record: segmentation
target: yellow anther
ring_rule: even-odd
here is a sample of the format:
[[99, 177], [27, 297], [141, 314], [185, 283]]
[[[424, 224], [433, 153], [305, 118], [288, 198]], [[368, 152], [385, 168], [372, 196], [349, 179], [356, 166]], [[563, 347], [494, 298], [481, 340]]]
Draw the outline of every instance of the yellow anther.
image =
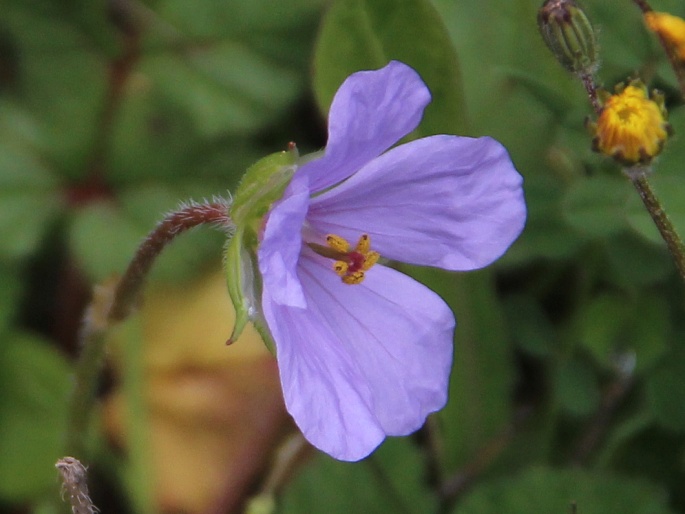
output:
[[345, 284], [352, 285], [358, 284], [362, 282], [364, 278], [364, 271], [358, 271], [356, 272], [350, 273], [342, 277], [342, 280]]
[[367, 254], [369, 252], [370, 248], [370, 239], [368, 235], [367, 234], [363, 234], [359, 239], [359, 240], [356, 247], [356, 251], [363, 254]]
[[353, 250], [349, 242], [340, 236], [332, 234], [325, 236], [328, 248], [313, 244], [309, 246], [320, 255], [335, 259], [333, 265], [333, 269], [336, 274], [342, 278], [343, 283], [351, 285], [361, 283], [365, 276], [365, 272], [378, 262], [380, 255], [378, 252], [369, 250], [371, 246], [370, 237], [366, 234], [362, 234]]
[[336, 273], [337, 274], [342, 277], [346, 275], [349, 268], [349, 266], [346, 262], [342, 261], [336, 261], [334, 264], [333, 268]]
[[365, 271], [369, 270], [372, 266], [376, 264], [380, 258], [380, 253], [373, 251], [369, 251], [371, 252], [366, 253], [364, 263], [361, 270]]
[[336, 235], [330, 234], [326, 236], [326, 241], [329, 246], [330, 247], [338, 252], [345, 253], [349, 252], [350, 246], [348, 242], [343, 238]]

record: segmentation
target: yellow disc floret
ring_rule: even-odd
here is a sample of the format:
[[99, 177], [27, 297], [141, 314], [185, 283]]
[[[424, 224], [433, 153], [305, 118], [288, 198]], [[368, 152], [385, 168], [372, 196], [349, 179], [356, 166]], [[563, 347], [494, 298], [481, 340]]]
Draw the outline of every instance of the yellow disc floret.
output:
[[594, 149], [616, 159], [624, 165], [647, 164], [654, 157], [659, 154], [670, 132], [670, 127], [666, 120], [667, 113], [663, 105], [663, 97], [657, 94], [648, 97], [646, 88], [639, 82], [634, 82], [612, 95], [606, 100], [596, 124], [590, 124], [594, 134], [593, 144]]
[[650, 11], [644, 14], [644, 18], [648, 28], [660, 36], [667, 44], [671, 46], [675, 54], [680, 60], [685, 61], [685, 20], [679, 17], [666, 13]]

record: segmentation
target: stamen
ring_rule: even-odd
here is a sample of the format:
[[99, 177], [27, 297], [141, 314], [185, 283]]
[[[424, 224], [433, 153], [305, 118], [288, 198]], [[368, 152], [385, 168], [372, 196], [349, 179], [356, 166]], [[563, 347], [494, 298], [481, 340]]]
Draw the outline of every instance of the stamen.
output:
[[325, 257], [335, 259], [333, 269], [336, 274], [341, 277], [343, 283], [350, 285], [358, 284], [362, 282], [365, 276], [365, 272], [378, 262], [380, 255], [378, 252], [370, 250], [371, 246], [370, 237], [363, 233], [353, 251], [349, 242], [340, 236], [333, 234], [326, 235], [326, 240], [328, 247], [312, 243], [308, 244], [316, 253]]

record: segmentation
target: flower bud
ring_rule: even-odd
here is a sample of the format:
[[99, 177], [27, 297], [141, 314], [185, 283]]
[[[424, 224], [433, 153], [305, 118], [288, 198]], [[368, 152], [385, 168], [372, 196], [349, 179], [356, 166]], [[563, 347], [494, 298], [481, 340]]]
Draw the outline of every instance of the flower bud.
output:
[[648, 165], [661, 151], [672, 130], [667, 121], [667, 112], [665, 108], [663, 95], [656, 90], [649, 95], [646, 86], [641, 82], [636, 80], [627, 85], [619, 84], [616, 89], [616, 93], [612, 95], [603, 92], [604, 104], [597, 122], [588, 122], [588, 128], [593, 136], [593, 149], [613, 158], [625, 166]]
[[685, 61], [685, 20], [679, 17], [666, 13], [650, 11], [644, 14], [644, 18], [648, 28], [661, 37], [664, 42], [668, 45], [680, 61]]
[[572, 72], [579, 75], [592, 75], [597, 69], [597, 45], [594, 29], [582, 8], [573, 0], [547, 0], [538, 11], [538, 25], [543, 38], [546, 44], [563, 67]]

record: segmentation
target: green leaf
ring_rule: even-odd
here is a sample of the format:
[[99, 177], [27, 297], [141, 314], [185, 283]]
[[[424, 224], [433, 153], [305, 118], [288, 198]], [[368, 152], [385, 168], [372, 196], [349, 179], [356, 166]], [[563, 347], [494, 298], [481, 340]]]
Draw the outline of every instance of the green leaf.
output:
[[[259, 40], [263, 32], [292, 32], [295, 37], [304, 37], [297, 33], [303, 23], [312, 21], [318, 14], [325, 0], [292, 0], [285, 4], [274, 3], [270, 0], [253, 0], [249, 2], [242, 0], [226, 0], [219, 2], [208, 0], [199, 0], [190, 5], [183, 0], [156, 0], [153, 5], [156, 12], [164, 21], [153, 34], [147, 36], [155, 42], [159, 41], [155, 37], [168, 37], [185, 35], [190, 38], [199, 39], [214, 39], [223, 37], [236, 38], [241, 37]], [[286, 46], [292, 42], [281, 41], [280, 47]], [[181, 32], [174, 33], [173, 28]], [[297, 58], [291, 55], [291, 59]]]
[[649, 370], [665, 351], [670, 330], [669, 309], [667, 302], [661, 296], [645, 294], [637, 301], [615, 294], [601, 294], [582, 307], [578, 317], [581, 343], [601, 365], [614, 370], [619, 366], [621, 359], [627, 357], [634, 361], [635, 371], [640, 373]]
[[0, 333], [4, 333], [7, 326], [14, 321], [15, 316], [18, 314], [18, 309], [20, 301], [19, 295], [22, 290], [21, 276], [19, 269], [8, 266], [0, 266], [0, 282], [2, 286], [0, 289]]
[[617, 283], [627, 288], [648, 285], [664, 281], [674, 270], [672, 259], [663, 244], [656, 245], [631, 231], [619, 234], [607, 240], [604, 249], [606, 253], [608, 265]]
[[34, 499], [57, 484], [57, 475], [53, 464], [62, 456], [64, 431], [66, 427], [67, 396], [70, 389], [70, 370], [65, 361], [56, 351], [36, 337], [12, 332], [0, 339], [0, 444], [0, 497], [12, 501], [25, 501]]
[[92, 282], [98, 282], [114, 275], [123, 273], [135, 250], [143, 238], [146, 232], [124, 216], [114, 205], [103, 203], [93, 203], [75, 212], [70, 229], [69, 242], [72, 254]]
[[[70, 245], [73, 255], [90, 278], [95, 282], [123, 273], [138, 247], [166, 214], [179, 208], [179, 194], [169, 187], [151, 185], [122, 191], [117, 205], [110, 203], [93, 203], [75, 212], [70, 230]], [[178, 240], [167, 246], [151, 268], [150, 278], [168, 281], [177, 281], [187, 279], [202, 271], [205, 264], [213, 258], [218, 260], [225, 237], [224, 233], [208, 228], [186, 232]]]
[[[62, 202], [57, 188], [58, 184], [35, 151], [7, 132], [0, 126], [0, 241], [0, 257], [18, 258], [27, 255], [35, 250], [46, 230], [46, 225], [61, 207]], [[0, 117], [4, 110], [0, 106]]]
[[314, 89], [320, 109], [326, 113], [335, 93], [346, 77], [357, 71], [380, 68], [392, 60], [404, 62], [416, 70], [430, 89], [433, 101], [427, 108], [419, 131], [422, 136], [441, 133], [464, 133], [467, 124], [458, 59], [442, 21], [432, 4], [427, 0], [339, 0], [334, 3], [324, 19], [314, 57]]
[[504, 307], [510, 334], [513, 339], [522, 350], [533, 355], [544, 357], [552, 354], [556, 345], [557, 337], [552, 324], [538, 302], [534, 298], [520, 294], [508, 299]]
[[569, 227], [562, 217], [561, 206], [562, 191], [559, 183], [550, 176], [538, 177], [531, 181], [527, 180], [525, 186], [526, 199], [528, 210], [528, 217], [525, 230], [521, 236], [512, 246], [505, 256], [508, 262], [524, 262], [539, 257], [551, 259], [570, 258], [576, 253], [580, 247], [582, 239], [577, 233]]
[[[347, 463], [336, 461], [326, 455], [320, 454], [302, 470], [284, 493], [279, 511], [283, 514], [307, 513], [316, 514], [347, 514], [351, 512], [362, 512], [366, 514], [383, 514], [389, 512], [416, 513], [429, 513], [435, 511], [437, 503], [426, 484], [425, 467], [420, 453], [408, 439], [389, 439], [369, 458], [359, 463]], [[340, 494], [343, 490], [354, 494]]]
[[[649, 51], [657, 45], [650, 45], [651, 36], [640, 16], [621, 8], [620, 2], [614, 0], [601, 2], [586, 2], [588, 15], [592, 17], [594, 26], [600, 28], [599, 41], [600, 45], [603, 75], [610, 77], [625, 77], [627, 71], [638, 62], [647, 62], [655, 58]], [[609, 23], [612, 30], [603, 30]], [[666, 9], [665, 5], [660, 5], [660, 9]], [[659, 55], [664, 51], [659, 47]]]
[[602, 176], [577, 181], [567, 192], [562, 205], [565, 219], [569, 225], [578, 231], [591, 237], [601, 238], [617, 233], [626, 227], [625, 205], [630, 195], [634, 194], [630, 189], [629, 181], [621, 177], [613, 178]]
[[579, 514], [606, 514], [610, 513], [633, 514], [670, 514], [667, 497], [660, 488], [644, 480], [620, 477], [609, 474], [579, 470], [559, 470], [548, 468], [533, 468], [517, 476], [494, 480], [476, 487], [454, 511], [454, 514], [509, 514], [554, 513], [563, 514], [569, 512], [571, 503], [576, 503]]
[[598, 296], [585, 305], [579, 314], [579, 330], [580, 342], [599, 363], [610, 368], [614, 367], [618, 353], [626, 348], [620, 346], [621, 338], [619, 337], [626, 328], [629, 318], [632, 313], [632, 305], [626, 303], [626, 298], [619, 295], [606, 293]]
[[647, 393], [650, 409], [659, 424], [668, 429], [681, 432], [685, 431], [685, 350], [677, 347], [660, 366], [647, 377]]
[[224, 181], [223, 189], [232, 186], [247, 167], [262, 155], [278, 148], [259, 149], [254, 135], [282, 117], [304, 93], [308, 57], [322, 0], [301, 0], [280, 4], [267, 1], [200, 0], [189, 3], [177, 0], [160, 0], [152, 3], [150, 17], [141, 36], [141, 54], [122, 93], [107, 153], [109, 175], [117, 181], [133, 182], [145, 178], [172, 180], [183, 177], [201, 180], [208, 174]]
[[592, 367], [579, 360], [575, 359], [563, 362], [555, 374], [555, 387], [557, 397], [562, 407], [571, 414], [577, 416], [587, 416], [597, 409], [600, 399], [600, 394], [598, 377]]
[[582, 89], [569, 73], [561, 68], [545, 46], [534, 23], [539, 2], [502, 2], [498, 0], [461, 1], [447, 0], [433, 0], [448, 30], [454, 47], [458, 50], [461, 72], [471, 130], [478, 135], [484, 134], [495, 137], [507, 147], [518, 169], [524, 172], [527, 190], [537, 176], [548, 176], [550, 171], [545, 164], [548, 148], [558, 133], [558, 121], [543, 101], [515, 77], [512, 80], [512, 70], [538, 78], [573, 104], [584, 101]]
[[445, 299], [454, 312], [457, 320], [455, 339], [454, 362], [450, 380], [448, 404], [437, 415], [443, 429], [444, 447], [443, 462], [448, 470], [456, 469], [474, 457], [490, 439], [500, 434], [506, 424], [511, 421], [510, 395], [514, 377], [512, 350], [504, 330], [504, 316], [494, 288], [493, 276], [487, 271], [471, 272], [467, 274], [449, 274], [435, 270], [411, 268], [411, 274]]
[[668, 342], [671, 337], [671, 308], [668, 302], [660, 293], [655, 294], [643, 294], [636, 306], [629, 326], [625, 344], [627, 349], [635, 354], [635, 373], [643, 373], [651, 371], [654, 365], [665, 353], [668, 349]]
[[[3, 15], [0, 21], [0, 32], [5, 35], [12, 52], [8, 52], [9, 66], [16, 72], [10, 76], [10, 87], [5, 89], [5, 98], [20, 105], [33, 115], [40, 129], [40, 147], [61, 171], [74, 179], [83, 172], [95, 140], [105, 96], [108, 73], [105, 60], [93, 43], [78, 25], [77, 16], [55, 3], [44, 3], [38, 6], [33, 2], [5, 1], [3, 5]], [[88, 6], [93, 14], [103, 6]], [[103, 24], [96, 32], [105, 33], [108, 27]]]
[[148, 56], [142, 61], [139, 72], [159, 88], [156, 93], [162, 95], [189, 115], [195, 127], [202, 136], [215, 136], [225, 132], [237, 134], [256, 131], [275, 118], [299, 93], [303, 85], [301, 79], [294, 70], [284, 69], [241, 44], [229, 41], [213, 45], [207, 48], [198, 48], [191, 51]]

